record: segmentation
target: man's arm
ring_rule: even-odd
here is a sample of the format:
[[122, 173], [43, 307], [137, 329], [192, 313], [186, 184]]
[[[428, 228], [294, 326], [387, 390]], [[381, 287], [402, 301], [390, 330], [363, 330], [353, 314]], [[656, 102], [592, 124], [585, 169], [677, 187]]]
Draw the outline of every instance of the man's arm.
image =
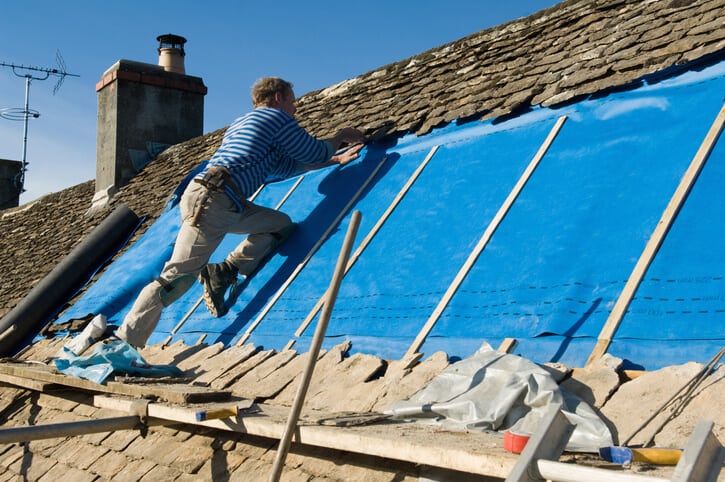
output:
[[[360, 130], [350, 127], [340, 129], [335, 136], [327, 140], [316, 139], [311, 136], [295, 122], [294, 125], [296, 131], [287, 138], [308, 140], [315, 143], [325, 145], [325, 151], [332, 154], [329, 159], [319, 162], [305, 162], [296, 159], [297, 155], [302, 155], [309, 152], [309, 146], [306, 142], [291, 143], [290, 146], [297, 148], [288, 150], [287, 163], [283, 169], [271, 174], [265, 182], [275, 182], [308, 172], [334, 165], [344, 165], [358, 158], [360, 150], [364, 147], [365, 137]], [[353, 145], [338, 153], [339, 148], [344, 143]], [[293, 135], [302, 136], [301, 139]], [[318, 155], [318, 159], [324, 157]]]
[[341, 152], [332, 156], [328, 161], [322, 163], [312, 164], [304, 164], [300, 163], [299, 166], [303, 171], [311, 171], [327, 167], [333, 165], [338, 165], [343, 166], [350, 162], [359, 158], [359, 153], [365, 145], [363, 144], [356, 144]]
[[328, 160], [324, 162], [315, 164], [305, 164], [299, 163], [298, 168], [303, 171], [313, 171], [333, 165], [338, 165], [342, 166], [358, 158], [361, 150], [364, 146], [366, 139], [364, 135], [360, 130], [350, 127], [346, 127], [339, 130], [332, 138], [327, 140], [332, 146], [333, 152], [337, 152], [342, 144], [351, 144], [351, 146], [343, 151], [335, 154]]

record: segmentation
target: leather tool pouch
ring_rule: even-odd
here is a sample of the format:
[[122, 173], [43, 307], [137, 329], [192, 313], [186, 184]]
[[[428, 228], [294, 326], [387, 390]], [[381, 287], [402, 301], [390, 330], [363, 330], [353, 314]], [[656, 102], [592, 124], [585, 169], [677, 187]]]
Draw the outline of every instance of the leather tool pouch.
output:
[[203, 178], [196, 180], [209, 189], [214, 190], [221, 190], [230, 177], [230, 173], [226, 168], [218, 166], [212, 166], [205, 174]]

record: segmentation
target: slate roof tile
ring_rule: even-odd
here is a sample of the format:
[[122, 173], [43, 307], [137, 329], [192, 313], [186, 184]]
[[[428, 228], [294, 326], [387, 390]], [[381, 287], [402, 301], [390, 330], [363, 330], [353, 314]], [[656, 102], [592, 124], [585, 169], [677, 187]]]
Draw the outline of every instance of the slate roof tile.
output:
[[0, 467], [4, 471], [15, 464], [23, 458], [24, 453], [24, 449], [21, 445], [7, 444], [2, 448], [0, 448]]
[[57, 464], [50, 469], [40, 480], [43, 482], [49, 482], [61, 480], [67, 480], [75, 482], [91, 482], [97, 479], [96, 475], [73, 467], [66, 464]]
[[114, 431], [107, 436], [101, 443], [102, 446], [118, 452], [122, 452], [128, 448], [140, 435], [135, 431]]
[[49, 472], [57, 463], [57, 461], [39, 454], [34, 454], [30, 452], [23, 452], [21, 447], [21, 457], [15, 460], [16, 461], [8, 466], [11, 471], [18, 474], [23, 473], [25, 476], [25, 480], [38, 480]]
[[105, 479], [109, 480], [114, 479], [115, 476], [123, 471], [129, 463], [129, 458], [122, 453], [110, 450], [103, 455], [93, 467], [93, 472]]
[[[96, 462], [109, 453], [108, 449], [91, 445], [87, 443], [78, 443], [76, 446], [76, 450], [69, 458], [69, 464], [81, 470], [86, 470], [92, 467], [97, 467]], [[85, 442], [82, 438], [78, 438], [78, 440]]]
[[65, 444], [66, 438], [60, 437], [58, 438], [53, 438], [37, 440], [31, 442], [33, 451], [41, 455], [52, 458], [54, 453]]
[[118, 473], [112, 475], [112, 480], [119, 482], [136, 482], [140, 480], [146, 480], [150, 481], [165, 480], [163, 479], [145, 478], [156, 466], [153, 462], [142, 459], [133, 459], [129, 458], [127, 462]]

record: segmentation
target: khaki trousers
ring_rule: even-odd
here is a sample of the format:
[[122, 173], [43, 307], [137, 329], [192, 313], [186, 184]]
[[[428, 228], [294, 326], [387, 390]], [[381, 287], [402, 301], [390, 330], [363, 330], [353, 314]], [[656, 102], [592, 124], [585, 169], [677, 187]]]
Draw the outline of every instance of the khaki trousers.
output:
[[[225, 258], [238, 268], [242, 276], [251, 275], [268, 253], [278, 246], [281, 240], [273, 234], [286, 231], [293, 223], [287, 214], [245, 201], [241, 213], [233, 202], [223, 191], [212, 191], [196, 182], [191, 182], [185, 191], [180, 202], [182, 222], [171, 257], [162, 270], [160, 277], [169, 282], [184, 276], [197, 276], [227, 233], [248, 234], [246, 238]], [[144, 346], [156, 327], [164, 307], [160, 297], [161, 283], [155, 279], [142, 290], [115, 335], [139, 349]], [[200, 209], [196, 226], [191, 226], [191, 221]]]

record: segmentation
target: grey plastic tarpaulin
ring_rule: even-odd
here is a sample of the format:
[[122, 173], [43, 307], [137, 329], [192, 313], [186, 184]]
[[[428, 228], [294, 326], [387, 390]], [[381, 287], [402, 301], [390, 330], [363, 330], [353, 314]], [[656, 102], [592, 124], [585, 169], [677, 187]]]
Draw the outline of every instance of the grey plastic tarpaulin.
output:
[[540, 421], [552, 404], [561, 404], [563, 413], [576, 427], [566, 447], [568, 451], [595, 452], [601, 447], [614, 445], [609, 429], [589, 405], [570, 392], [560, 387], [548, 371], [525, 358], [495, 351], [488, 344], [484, 345], [470, 357], [449, 366], [425, 387], [407, 400], [394, 403], [386, 412], [398, 419], [412, 419], [417, 421], [437, 424], [448, 428], [462, 430], [502, 431], [509, 430], [519, 433], [534, 433]]

